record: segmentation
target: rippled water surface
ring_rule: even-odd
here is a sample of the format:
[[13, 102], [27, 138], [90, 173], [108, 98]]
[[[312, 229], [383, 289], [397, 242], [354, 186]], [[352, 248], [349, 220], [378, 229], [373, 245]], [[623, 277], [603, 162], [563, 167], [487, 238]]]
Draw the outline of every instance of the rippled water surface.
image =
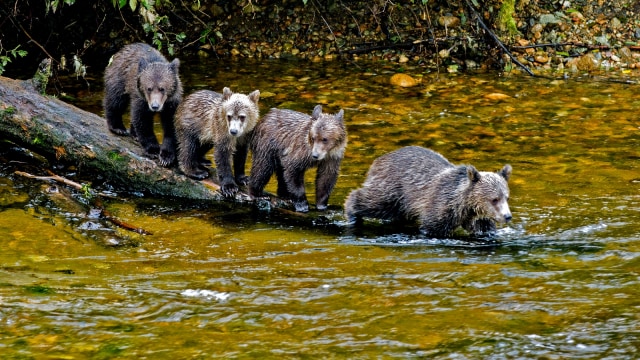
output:
[[[489, 74], [463, 75], [435, 74], [412, 68], [403, 70], [422, 81], [420, 86], [408, 89], [390, 87], [387, 79], [399, 69], [369, 63], [240, 62], [184, 59], [180, 69], [187, 93], [204, 88], [221, 91], [224, 86], [246, 93], [260, 88], [262, 114], [272, 106], [310, 112], [318, 102], [332, 113], [344, 108], [350, 142], [328, 213], [302, 216], [276, 211], [269, 213], [236, 204], [207, 205], [130, 196], [104, 200], [103, 206], [115, 217], [153, 233], [144, 236], [105, 224], [76, 190], [13, 175], [34, 157], [6, 145], [0, 181], [0, 236], [0, 359], [137, 359], [275, 358], [602, 359], [633, 359], [640, 350], [640, 183], [639, 98], [637, 86], [577, 79], [561, 81]], [[493, 171], [510, 162], [514, 170], [510, 181], [513, 222], [499, 231], [497, 243], [422, 238], [415, 228], [391, 228], [376, 223], [358, 233], [345, 227], [341, 211], [347, 193], [360, 185], [370, 164], [378, 156], [405, 145], [420, 145], [436, 150], [455, 163], [471, 163], [481, 170]], [[100, 115], [101, 72], [65, 87], [70, 102]], [[313, 200], [312, 172], [307, 175], [309, 198]], [[124, 246], [108, 246], [114, 238]]]

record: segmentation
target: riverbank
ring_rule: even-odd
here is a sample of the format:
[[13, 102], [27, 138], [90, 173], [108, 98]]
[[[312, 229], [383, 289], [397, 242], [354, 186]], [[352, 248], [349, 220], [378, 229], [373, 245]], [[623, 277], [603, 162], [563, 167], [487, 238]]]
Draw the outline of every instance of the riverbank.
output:
[[202, 0], [191, 4], [182, 3], [173, 5], [159, 2], [146, 8], [133, 1], [119, 9], [108, 2], [91, 5], [83, 2], [59, 5], [56, 13], [37, 7], [28, 12], [19, 6], [8, 8], [0, 4], [0, 15], [6, 15], [13, 21], [0, 23], [0, 43], [6, 51], [16, 46], [29, 52], [24, 61], [13, 60], [7, 67], [8, 77], [13, 74], [12, 66], [28, 66], [29, 72], [45, 57], [53, 58], [56, 72], [73, 72], [80, 77], [89, 67], [103, 69], [110, 56], [126, 44], [137, 41], [152, 43], [171, 58], [196, 54], [230, 61], [241, 58], [273, 59], [278, 58], [318, 61], [341, 61], [376, 60], [453, 72], [480, 69], [499, 71], [519, 71], [526, 68], [537, 74], [557, 73], [565, 75], [596, 72], [612, 76], [637, 77], [640, 70], [640, 3], [622, 0], [554, 1], [521, 1], [509, 0], [430, 2], [417, 1], [405, 4], [382, 0], [367, 2], [337, 1], [254, 1], [223, 2]]

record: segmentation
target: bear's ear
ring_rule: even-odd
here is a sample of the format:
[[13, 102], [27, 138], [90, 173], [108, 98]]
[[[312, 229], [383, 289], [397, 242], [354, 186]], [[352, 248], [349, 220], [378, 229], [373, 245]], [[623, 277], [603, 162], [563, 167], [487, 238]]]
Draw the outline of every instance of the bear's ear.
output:
[[173, 73], [178, 74], [178, 71], [180, 63], [179, 59], [175, 58], [169, 65], [169, 68]]
[[501, 176], [507, 181], [508, 181], [510, 176], [512, 172], [512, 169], [511, 165], [508, 164], [506, 165], [497, 173]]
[[233, 94], [233, 92], [228, 87], [224, 87], [223, 92], [223, 101], [227, 101]]
[[258, 104], [259, 99], [260, 95], [260, 91], [258, 90], [256, 90], [252, 92], [248, 95], [249, 98], [254, 104]]
[[138, 73], [139, 73], [146, 69], [148, 65], [148, 62], [146, 58], [142, 57], [143, 58], [140, 58], [138, 66]]
[[470, 181], [475, 182], [479, 181], [481, 176], [480, 174], [475, 167], [471, 165], [468, 165], [466, 166], [467, 170], [467, 175]]
[[335, 117], [338, 121], [343, 122], [344, 118], [344, 110], [341, 109], [335, 116]]
[[313, 111], [311, 116], [312, 120], [317, 120], [320, 116], [322, 113], [322, 106], [320, 105], [316, 105]]

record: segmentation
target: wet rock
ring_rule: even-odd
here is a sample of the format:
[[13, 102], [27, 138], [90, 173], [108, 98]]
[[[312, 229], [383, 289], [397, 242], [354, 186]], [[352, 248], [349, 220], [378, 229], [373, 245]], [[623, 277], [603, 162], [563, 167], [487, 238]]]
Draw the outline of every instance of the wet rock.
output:
[[538, 23], [537, 23], [533, 25], [530, 30], [533, 33], [540, 33], [544, 30], [544, 26], [542, 24]]
[[570, 30], [572, 26], [569, 23], [565, 22], [561, 22], [559, 25], [559, 30], [562, 32], [566, 32]]
[[470, 59], [466, 59], [465, 61], [465, 65], [467, 69], [477, 69], [479, 68], [479, 64], [475, 61]]
[[534, 58], [535, 62], [542, 64], [544, 64], [548, 62], [549, 60], [549, 58], [547, 54], [545, 53], [537, 53]]
[[574, 11], [576, 12], [572, 12], [570, 15], [572, 22], [577, 23], [581, 23], [584, 21], [584, 17], [580, 12]]
[[602, 36], [597, 36], [594, 38], [597, 43], [599, 44], [608, 46], [609, 45], [608, 38], [606, 35], [600, 35]]
[[511, 97], [511, 96], [501, 93], [490, 93], [485, 95], [484, 94], [484, 98], [490, 100], [498, 101], [510, 99]]
[[591, 53], [589, 53], [577, 59], [576, 64], [575, 64], [579, 70], [586, 71], [590, 71], [595, 70], [599, 67], [599, 63]]
[[632, 61], [633, 59], [633, 55], [631, 51], [628, 47], [622, 47], [619, 51], [619, 55], [621, 60], [628, 63]]
[[622, 24], [621, 24], [620, 20], [614, 17], [610, 22], [609, 24], [611, 28], [615, 30], [616, 29], [620, 28]]
[[403, 87], [412, 87], [418, 85], [418, 82], [412, 77], [406, 74], [405, 74], [397, 73], [399, 74], [394, 74], [390, 79], [390, 81], [391, 85]]
[[556, 24], [561, 22], [561, 20], [557, 18], [554, 14], [541, 14], [539, 18], [539, 23], [543, 25], [552, 24]]
[[438, 21], [439, 25], [448, 28], [454, 28], [459, 26], [460, 24], [460, 20], [458, 17], [452, 16], [442, 16], [438, 18]]

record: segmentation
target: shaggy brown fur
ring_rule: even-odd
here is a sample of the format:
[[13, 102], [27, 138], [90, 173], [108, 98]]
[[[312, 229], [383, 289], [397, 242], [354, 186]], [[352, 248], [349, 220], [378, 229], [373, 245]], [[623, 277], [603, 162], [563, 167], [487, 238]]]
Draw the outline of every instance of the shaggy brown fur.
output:
[[[205, 154], [215, 146], [214, 158], [222, 193], [227, 196], [233, 195], [238, 189], [238, 184], [247, 185], [248, 178], [245, 174], [245, 167], [250, 136], [259, 118], [259, 109], [258, 104], [260, 93], [258, 89], [247, 95], [232, 92], [229, 88], [225, 87], [222, 94], [207, 90], [198, 91], [188, 96], [179, 107], [176, 116], [176, 129], [178, 140], [178, 157], [180, 169], [188, 176], [197, 179], [206, 178], [209, 174], [205, 166], [211, 164], [205, 158]], [[235, 179], [232, 173], [231, 166], [233, 160]]]
[[311, 116], [291, 110], [272, 109], [256, 127], [251, 147], [253, 156], [249, 188], [250, 195], [258, 198], [275, 171], [278, 183], [277, 193], [281, 198], [293, 200], [296, 211], [308, 212], [308, 203], [305, 192], [304, 173], [308, 169], [317, 165], [316, 188], [316, 206], [318, 210], [326, 210], [329, 196], [337, 180], [347, 141], [343, 109], [334, 115], [322, 113], [322, 106], [316, 105]]
[[[135, 43], [126, 46], [113, 56], [112, 60], [105, 70], [104, 79], [105, 84], [103, 105], [108, 126], [111, 132], [120, 135], [128, 135], [121, 117], [131, 103], [131, 135], [137, 139], [149, 157], [156, 158], [159, 153], [161, 165], [167, 166], [175, 161], [176, 143], [174, 125], [174, 115], [181, 100], [183, 90], [178, 74], [179, 60], [175, 59], [170, 63], [155, 49], [147, 44]], [[153, 118], [155, 113], [160, 113], [164, 136], [161, 148], [153, 131]]]
[[495, 233], [497, 222], [508, 222], [512, 216], [508, 206], [509, 190], [507, 182], [512, 171], [511, 165], [506, 165], [497, 173], [477, 171], [475, 167], [468, 165], [455, 166], [441, 155], [428, 149], [410, 145], [377, 158], [371, 166], [362, 188], [352, 191], [345, 202], [345, 216], [349, 222], [360, 223], [363, 217], [391, 220], [419, 220], [423, 234], [434, 237], [449, 237], [456, 228], [461, 227], [475, 235]]

